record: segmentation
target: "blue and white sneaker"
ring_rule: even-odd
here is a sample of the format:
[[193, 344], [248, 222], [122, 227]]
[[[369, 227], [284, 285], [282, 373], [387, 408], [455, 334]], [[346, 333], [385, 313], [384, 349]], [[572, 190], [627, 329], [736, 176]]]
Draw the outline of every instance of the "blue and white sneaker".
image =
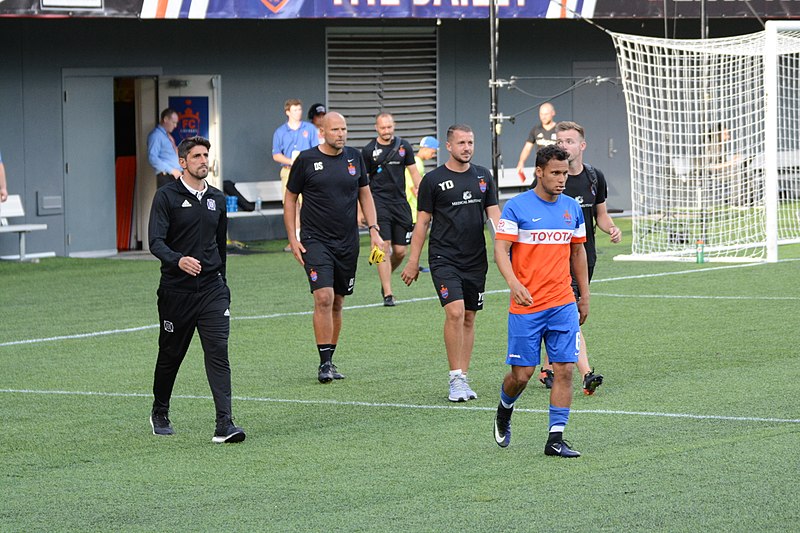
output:
[[510, 444], [511, 436], [511, 417], [514, 407], [506, 408], [499, 402], [494, 423], [494, 437], [497, 444], [501, 447], [505, 448]]
[[466, 383], [460, 375], [450, 379], [449, 386], [449, 394], [448, 399], [452, 402], [465, 402], [469, 399], [469, 395], [465, 387]]

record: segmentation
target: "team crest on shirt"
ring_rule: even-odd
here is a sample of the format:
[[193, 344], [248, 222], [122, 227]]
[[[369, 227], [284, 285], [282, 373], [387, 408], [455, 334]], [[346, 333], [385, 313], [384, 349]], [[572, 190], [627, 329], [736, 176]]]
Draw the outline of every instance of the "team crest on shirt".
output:
[[482, 193], [485, 193], [487, 189], [487, 184], [482, 175], [479, 179], [479, 186]]
[[304, 130], [302, 133], [302, 134], [304, 138], [308, 138], [308, 132]]
[[356, 174], [356, 169], [352, 162], [348, 163], [348, 171], [351, 176], [355, 176]]
[[463, 192], [463, 198], [464, 200], [468, 200], [472, 198], [472, 192], [468, 190], [467, 190]]
[[216, 203], [214, 199], [212, 198], [208, 198], [207, 201], [207, 206], [208, 210], [215, 211], [216, 211]]
[[571, 215], [568, 210], [565, 210], [564, 215], [563, 213], [563, 218], [566, 223], [569, 224], [572, 222], [572, 218]]
[[584, 200], [582, 195], [578, 195], [580, 196], [575, 196], [574, 198], [577, 202], [583, 206]]
[[401, 156], [399, 157], [404, 157], [406, 153], [405, 148], [401, 146], [398, 151], [398, 154]]
[[441, 285], [439, 290], [440, 294], [443, 299], [447, 299], [449, 294], [448, 288], [443, 285]]
[[316, 282], [318, 278], [318, 275], [316, 271], [312, 268], [309, 273], [309, 277], [312, 282]]

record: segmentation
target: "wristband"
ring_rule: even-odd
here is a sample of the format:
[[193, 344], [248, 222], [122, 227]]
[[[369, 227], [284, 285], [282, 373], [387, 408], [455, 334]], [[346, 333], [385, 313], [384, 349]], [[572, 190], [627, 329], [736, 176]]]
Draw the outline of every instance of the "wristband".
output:
[[376, 224], [372, 224], [374, 225], [369, 225], [368, 228], [369, 230], [374, 229], [378, 231], [378, 232], [380, 231], [380, 227]]

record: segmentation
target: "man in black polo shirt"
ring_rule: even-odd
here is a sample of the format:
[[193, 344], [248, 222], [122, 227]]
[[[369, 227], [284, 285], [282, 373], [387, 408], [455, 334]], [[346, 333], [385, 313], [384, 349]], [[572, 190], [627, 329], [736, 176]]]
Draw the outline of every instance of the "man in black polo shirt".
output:
[[[353, 293], [359, 246], [356, 204], [360, 201], [368, 222], [372, 246], [383, 246], [367, 175], [360, 152], [353, 148], [345, 146], [347, 131], [346, 121], [340, 113], [328, 112], [324, 117], [321, 128], [325, 141], [318, 146], [301, 152], [291, 166], [284, 205], [284, 221], [291, 249], [298, 262], [304, 266], [314, 300], [313, 325], [320, 361], [317, 378], [322, 384], [344, 378], [332, 361], [342, 324], [342, 310], [344, 297]], [[297, 198], [301, 193], [304, 199], [300, 213], [301, 228], [300, 241], [296, 236], [295, 214], [297, 209]]]
[[[608, 212], [606, 201], [608, 193], [607, 182], [602, 171], [583, 161], [583, 155], [586, 148], [585, 131], [581, 125], [570, 121], [558, 122], [555, 128], [558, 146], [569, 154], [568, 162], [569, 168], [568, 178], [563, 193], [579, 202], [585, 218], [587, 239], [584, 245], [587, 256], [589, 282], [591, 281], [597, 257], [596, 248], [596, 227], [608, 234], [612, 243], [619, 243], [622, 235], [620, 230], [614, 223]], [[585, 395], [592, 395], [603, 382], [603, 375], [594, 373], [594, 369], [589, 364], [586, 341], [581, 330], [580, 351], [577, 366], [582, 377], [583, 391]], [[543, 364], [539, 379], [548, 388], [552, 388], [553, 376], [552, 366], [543, 358]], [[580, 294], [577, 281], [573, 275], [572, 286], [576, 301], [580, 301]]]
[[460, 402], [478, 398], [466, 379], [474, 342], [474, 323], [477, 311], [482, 309], [488, 263], [484, 231], [484, 213], [496, 227], [500, 214], [495, 183], [488, 169], [470, 163], [474, 150], [474, 133], [468, 125], [454, 125], [448, 129], [446, 147], [451, 156], [445, 164], [426, 174], [419, 187], [417, 223], [413, 233], [409, 261], [400, 276], [408, 286], [419, 276], [419, 259], [428, 228], [432, 221], [429, 248], [429, 260], [432, 279], [441, 304], [445, 311], [444, 337], [449, 366], [449, 401]]
[[362, 150], [377, 214], [377, 222], [381, 229], [380, 234], [385, 243], [384, 251], [390, 260], [378, 264], [378, 269], [384, 306], [391, 307], [396, 305], [391, 286], [391, 274], [401, 263], [405, 256], [407, 246], [410, 242], [413, 226], [412, 214], [405, 194], [405, 170], [409, 171], [415, 188], [419, 187], [421, 177], [415, 163], [413, 148], [408, 142], [394, 134], [395, 123], [391, 114], [382, 112], [376, 118], [375, 127], [378, 137], [369, 142]]
[[160, 329], [158, 358], [155, 369], [153, 390], [154, 400], [150, 420], [154, 435], [174, 435], [168, 415], [171, 394], [178, 371], [196, 329], [200, 336], [204, 352], [206, 373], [216, 408], [216, 430], [212, 439], [214, 443], [242, 442], [246, 436], [242, 428], [234, 425], [231, 412], [231, 381], [228, 354], [228, 340], [230, 328], [230, 292], [226, 283], [226, 242], [227, 220], [224, 194], [207, 183], [210, 142], [202, 137], [190, 137], [182, 141], [178, 147], [179, 163], [183, 170], [183, 176], [159, 188], [153, 200], [149, 225], [149, 244], [151, 253], [161, 260], [161, 282], [157, 293]]

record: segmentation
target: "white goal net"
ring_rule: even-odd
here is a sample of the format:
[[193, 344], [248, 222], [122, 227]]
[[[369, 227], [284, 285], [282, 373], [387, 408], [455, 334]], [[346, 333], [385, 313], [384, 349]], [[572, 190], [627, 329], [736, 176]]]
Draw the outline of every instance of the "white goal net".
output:
[[800, 241], [800, 22], [768, 22], [766, 31], [736, 37], [699, 40], [660, 39], [613, 33], [627, 105], [630, 139], [633, 218], [633, 254], [619, 259], [666, 260], [694, 260], [701, 242], [705, 261], [777, 261], [777, 244]]

